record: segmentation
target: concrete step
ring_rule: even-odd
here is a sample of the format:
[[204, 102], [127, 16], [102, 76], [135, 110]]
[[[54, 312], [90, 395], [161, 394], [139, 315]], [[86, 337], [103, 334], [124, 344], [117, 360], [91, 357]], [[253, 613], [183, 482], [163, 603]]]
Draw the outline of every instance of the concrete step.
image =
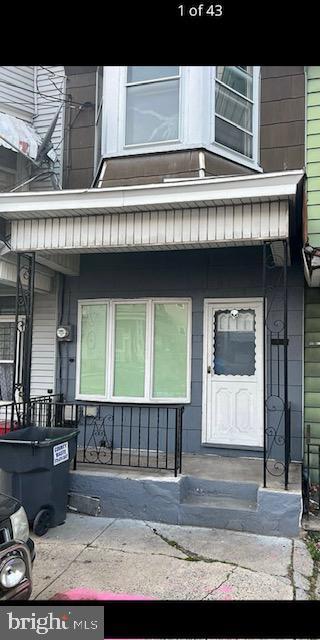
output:
[[196, 501], [199, 498], [204, 500], [207, 495], [211, 499], [217, 498], [220, 502], [222, 497], [226, 499], [233, 499], [237, 502], [245, 501], [256, 504], [259, 485], [255, 482], [242, 482], [219, 480], [214, 480], [203, 478], [199, 478], [191, 476], [185, 476], [182, 481], [181, 494], [181, 501], [190, 500], [193, 495]]
[[215, 528], [222, 528], [243, 531], [250, 529], [250, 523], [257, 518], [258, 502], [257, 504], [258, 483], [214, 480], [186, 476], [183, 480], [180, 497], [179, 523], [182, 524]]
[[256, 499], [249, 499], [225, 495], [225, 494], [212, 493], [202, 494], [189, 493], [181, 500], [181, 504], [184, 505], [193, 506], [198, 509], [202, 507], [216, 509], [256, 511], [257, 507], [257, 503]]

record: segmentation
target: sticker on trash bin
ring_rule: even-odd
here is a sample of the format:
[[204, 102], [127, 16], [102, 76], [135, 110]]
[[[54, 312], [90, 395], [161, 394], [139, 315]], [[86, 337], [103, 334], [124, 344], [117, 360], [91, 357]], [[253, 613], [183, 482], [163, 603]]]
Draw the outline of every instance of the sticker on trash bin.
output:
[[58, 444], [54, 446], [53, 451], [53, 464], [54, 466], [64, 462], [68, 460], [69, 458], [69, 449], [68, 442]]

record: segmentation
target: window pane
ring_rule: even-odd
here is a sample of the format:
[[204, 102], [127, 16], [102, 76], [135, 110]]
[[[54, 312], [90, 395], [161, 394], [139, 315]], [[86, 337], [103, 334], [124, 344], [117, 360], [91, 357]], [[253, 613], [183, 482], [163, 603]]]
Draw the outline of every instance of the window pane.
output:
[[123, 397], [144, 397], [145, 365], [145, 347], [146, 325], [146, 304], [116, 304], [115, 323], [115, 345], [114, 368], [114, 396]]
[[216, 86], [216, 114], [218, 114], [240, 126], [252, 132], [252, 104], [217, 83]]
[[248, 311], [239, 311], [237, 317], [233, 317], [229, 311], [221, 311], [215, 313], [215, 330], [214, 351], [213, 370], [216, 375], [254, 375], [255, 371], [255, 312], [250, 310]]
[[97, 169], [101, 156], [102, 136], [102, 110], [101, 108], [96, 125], [95, 133], [96, 137], [95, 144], [95, 168]]
[[14, 360], [15, 335], [15, 322], [0, 322], [0, 360]]
[[248, 98], [252, 99], [252, 67], [239, 67], [217, 66], [217, 78], [232, 88]]
[[215, 141], [240, 153], [249, 157], [252, 157], [252, 136], [235, 127], [229, 123], [222, 120], [217, 116], [215, 119]]
[[153, 380], [153, 398], [184, 398], [187, 394], [187, 362], [188, 340], [188, 305], [185, 303], [156, 303], [155, 308], [154, 333], [154, 357]]
[[107, 318], [107, 306], [104, 304], [93, 304], [91, 305], [83, 305], [81, 308], [81, 330], [80, 369], [80, 393], [90, 395], [105, 395], [106, 369], [106, 340]]
[[103, 91], [103, 72], [104, 68], [103, 66], [99, 66], [97, 70], [97, 90], [96, 109], [98, 110], [102, 99]]
[[173, 140], [178, 138], [179, 98], [179, 80], [173, 80], [157, 83], [128, 87], [127, 92], [126, 123], [126, 144], [134, 144], [167, 140]]
[[179, 66], [129, 66], [127, 69], [127, 82], [139, 82], [149, 80], [153, 80], [165, 77], [177, 76], [179, 73]]
[[0, 400], [5, 401], [9, 401], [12, 399], [13, 377], [13, 364], [9, 363], [0, 363]]

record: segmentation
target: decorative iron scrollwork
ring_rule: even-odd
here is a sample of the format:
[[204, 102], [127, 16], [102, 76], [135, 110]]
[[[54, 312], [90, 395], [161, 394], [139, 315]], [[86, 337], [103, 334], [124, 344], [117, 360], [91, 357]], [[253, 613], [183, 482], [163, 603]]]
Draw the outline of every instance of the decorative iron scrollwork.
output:
[[272, 243], [265, 243], [263, 249], [263, 282], [265, 306], [265, 368], [266, 372], [265, 379], [266, 390], [265, 395], [264, 462], [264, 486], [267, 486], [267, 476], [284, 476], [285, 489], [288, 487], [288, 477], [290, 458], [290, 406], [288, 400], [288, 349], [287, 318], [288, 314], [287, 303], [287, 243], [285, 239], [282, 243], [282, 251], [279, 250], [279, 244], [271, 251]]
[[15, 418], [21, 426], [30, 423], [31, 414], [30, 395], [31, 371], [32, 333], [35, 266], [35, 255], [17, 254], [17, 272], [15, 326], [14, 371], [12, 394], [12, 410], [11, 427], [13, 427]]
[[108, 414], [103, 417], [85, 417], [85, 430], [90, 432], [88, 440], [85, 440], [85, 447], [84, 456], [86, 462], [106, 464], [111, 463], [112, 459], [113, 442], [109, 439], [106, 427], [107, 424], [112, 424], [113, 420], [113, 414]]

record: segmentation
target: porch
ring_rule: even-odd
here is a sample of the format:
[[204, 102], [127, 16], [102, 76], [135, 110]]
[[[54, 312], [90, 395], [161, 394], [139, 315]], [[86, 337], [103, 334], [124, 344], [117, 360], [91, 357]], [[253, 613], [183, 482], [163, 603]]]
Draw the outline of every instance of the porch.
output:
[[[243, 511], [255, 520], [268, 491], [279, 500], [274, 513], [282, 511], [281, 493], [300, 501], [299, 461], [302, 456], [302, 365], [303, 271], [291, 237], [289, 220], [294, 208], [299, 206], [302, 172], [199, 181], [121, 190], [92, 190], [88, 193], [41, 194], [36, 202], [25, 197], [1, 202], [12, 222], [12, 245], [24, 261], [29, 259], [28, 292], [20, 277], [19, 262], [16, 325], [20, 313], [26, 317], [27, 336], [22, 365], [16, 353], [15, 370], [22, 370], [22, 378], [16, 383], [14, 399], [30, 397], [34, 262], [43, 251], [61, 273], [60, 256], [79, 257], [80, 273], [65, 274], [59, 283], [56, 310], [58, 328], [54, 387], [63, 398], [32, 402], [26, 420], [45, 421], [48, 426], [75, 426], [79, 429], [77, 458], [73, 478], [90, 496], [103, 494], [106, 484], [123, 493], [124, 502], [130, 498], [130, 487], [135, 486], [136, 508], [139, 513], [139, 491], [145, 482], [156, 497], [166, 487], [177, 488], [177, 502], [171, 494], [174, 521], [198, 513], [195, 503], [200, 498], [201, 518], [209, 523], [218, 516], [221, 523], [242, 527], [237, 518]], [[295, 505], [295, 517], [299, 519], [300, 503]], [[40, 376], [46, 365], [41, 361]]]
[[[187, 476], [225, 482], [234, 482], [253, 483], [263, 487], [263, 458], [244, 457], [231, 455], [227, 457], [214, 454], [194, 454], [182, 453], [182, 459], [181, 474]], [[123, 465], [107, 465], [102, 468], [98, 467], [96, 463], [82, 462], [84, 451], [79, 448], [77, 458], [76, 469], [80, 471], [108, 473], [129, 478], [163, 477], [168, 478], [172, 477], [172, 471], [164, 468], [165, 457], [160, 454], [159, 459], [160, 468], [147, 468], [147, 456], [140, 455], [141, 466], [137, 467], [138, 456], [131, 456], [131, 463], [137, 463], [130, 467], [128, 454], [123, 456]], [[288, 491], [301, 491], [301, 462], [290, 462]], [[267, 470], [267, 487], [273, 490], [283, 490], [283, 477], [279, 475], [273, 475]], [[276, 460], [271, 460], [272, 465], [276, 465]]]

